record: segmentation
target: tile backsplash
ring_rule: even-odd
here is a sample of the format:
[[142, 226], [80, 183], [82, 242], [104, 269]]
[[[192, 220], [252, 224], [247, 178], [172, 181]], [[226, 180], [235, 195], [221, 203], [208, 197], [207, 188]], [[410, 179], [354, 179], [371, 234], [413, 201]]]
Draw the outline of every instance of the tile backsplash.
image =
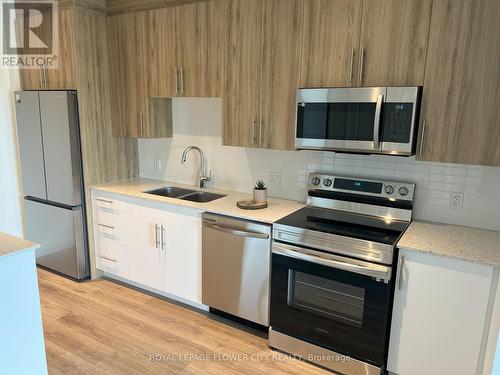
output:
[[[179, 163], [184, 147], [195, 145], [203, 149], [207, 160], [207, 169], [212, 170], [214, 188], [250, 192], [255, 181], [260, 178], [266, 181], [270, 196], [304, 201], [306, 196], [307, 175], [318, 171], [357, 176], [393, 179], [416, 183], [414, 217], [418, 219], [490, 229], [500, 230], [500, 168], [416, 161], [415, 158], [369, 155], [353, 155], [311, 151], [282, 151], [222, 146], [221, 134], [222, 112], [221, 99], [174, 99], [173, 115], [174, 119], [174, 137], [170, 139], [139, 140], [140, 176], [194, 185], [197, 183], [198, 167], [198, 155], [190, 153], [184, 166]], [[452, 193], [463, 193], [463, 207], [459, 209], [451, 208]]]

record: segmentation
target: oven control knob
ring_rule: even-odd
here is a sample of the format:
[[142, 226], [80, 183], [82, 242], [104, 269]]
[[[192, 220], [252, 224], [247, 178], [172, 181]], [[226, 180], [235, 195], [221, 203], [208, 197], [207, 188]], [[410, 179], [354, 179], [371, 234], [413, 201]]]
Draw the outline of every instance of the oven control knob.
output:
[[317, 186], [318, 185], [320, 184], [320, 179], [317, 177], [313, 177], [311, 180], [311, 182], [312, 184]]
[[323, 185], [327, 187], [330, 187], [332, 184], [332, 180], [330, 179], [324, 179], [323, 181]]
[[407, 188], [403, 186], [404, 187], [399, 188], [399, 193], [401, 196], [405, 196], [408, 195], [409, 191], [408, 188]]
[[384, 189], [386, 194], [391, 195], [394, 193], [394, 187], [390, 185], [386, 185]]

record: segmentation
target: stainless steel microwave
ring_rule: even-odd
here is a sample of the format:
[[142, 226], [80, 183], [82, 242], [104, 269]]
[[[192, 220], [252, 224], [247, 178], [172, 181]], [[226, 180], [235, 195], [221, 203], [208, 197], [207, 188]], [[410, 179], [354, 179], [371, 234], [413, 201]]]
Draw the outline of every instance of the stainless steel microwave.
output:
[[418, 118], [420, 106], [421, 87], [364, 87], [362, 88], [339, 88], [299, 89], [297, 93], [297, 105], [295, 147], [299, 149], [311, 149], [358, 153], [400, 155], [409, 156], [415, 154]]

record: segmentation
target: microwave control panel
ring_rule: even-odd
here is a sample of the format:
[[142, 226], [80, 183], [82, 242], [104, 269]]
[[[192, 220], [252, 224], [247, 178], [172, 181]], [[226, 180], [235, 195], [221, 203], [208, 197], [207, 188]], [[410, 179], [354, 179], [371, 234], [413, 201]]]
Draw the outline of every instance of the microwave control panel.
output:
[[395, 103], [389, 102], [384, 105], [384, 123], [382, 135], [382, 141], [387, 142], [404, 143], [408, 143], [410, 139], [412, 126], [414, 103]]

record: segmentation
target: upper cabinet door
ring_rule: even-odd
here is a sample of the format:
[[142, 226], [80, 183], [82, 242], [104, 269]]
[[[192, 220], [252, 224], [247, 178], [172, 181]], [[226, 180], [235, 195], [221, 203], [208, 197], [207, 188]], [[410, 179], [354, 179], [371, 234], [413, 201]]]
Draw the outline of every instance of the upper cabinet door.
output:
[[[348, 87], [355, 84], [359, 51], [358, 48], [361, 19], [362, 0], [304, 0], [304, 42], [302, 58], [302, 87]], [[294, 42], [300, 44], [299, 39]]]
[[261, 61], [261, 18], [262, 0], [225, 0], [226, 16], [226, 38], [225, 43], [226, 47], [223, 113], [223, 144], [232, 146], [255, 147], [259, 145], [257, 124], [259, 112]]
[[422, 103], [421, 119], [423, 123], [421, 127], [421, 160], [500, 166], [500, 76], [499, 72], [500, 60], [500, 2], [496, 0], [441, 0], [434, 1], [425, 75]]
[[153, 11], [149, 12], [150, 16], [146, 25], [147, 29], [147, 38], [148, 44], [146, 56], [149, 61], [147, 66], [148, 70], [148, 85], [149, 95], [155, 97], [174, 97], [179, 95], [178, 80], [176, 73], [177, 66], [176, 45], [176, 33], [175, 29], [176, 17], [177, 12], [176, 8], [171, 7], [169, 8], [156, 9]]
[[258, 130], [259, 146], [263, 148], [282, 149], [292, 149], [294, 137], [296, 92], [300, 85], [301, 39], [302, 35], [304, 2], [300, 0], [275, 0], [271, 1], [263, 1], [262, 16], [262, 31], [261, 41], [262, 45], [261, 62], [260, 111]]
[[44, 82], [44, 69], [40, 68], [28, 68], [24, 69], [19, 69], [20, 78], [20, 82], [22, 90], [43, 90], [45, 86]]
[[74, 10], [70, 9], [58, 11], [59, 22], [58, 29], [59, 40], [58, 63], [57, 69], [47, 69], [47, 88], [51, 89], [60, 90], [76, 89], [75, 70], [75, 44], [74, 29], [75, 23], [79, 22], [81, 27], [90, 28], [94, 25], [84, 24], [82, 25], [79, 18], [73, 16]]
[[177, 7], [177, 15], [176, 20], [178, 73], [180, 90], [177, 96], [196, 97], [214, 97], [221, 96], [222, 87], [223, 63], [224, 50], [223, 43], [224, 18], [223, 13], [224, 9], [222, 1], [211, 1]]
[[139, 12], [107, 17], [107, 35], [109, 62], [110, 88], [111, 107], [113, 123], [113, 132], [115, 136], [126, 137], [140, 137], [140, 109], [145, 99], [143, 69], [146, 67], [141, 67], [144, 43], [139, 39], [140, 33], [146, 12]]
[[432, 0], [364, 0], [363, 5], [363, 10], [358, 71], [358, 85], [369, 86], [418, 86], [423, 84], [428, 35], [431, 14]]
[[[19, 70], [21, 89], [24, 90], [43, 90], [47, 88], [47, 70], [45, 66], [34, 66]], [[37, 35], [40, 35], [43, 40], [49, 40], [48, 36], [51, 30], [50, 25], [52, 24], [46, 20], [50, 19], [52, 14], [47, 14], [43, 11], [42, 16], [44, 21], [42, 23], [36, 30]], [[23, 18], [16, 18], [14, 25], [17, 33], [23, 33], [24, 23]], [[38, 15], [35, 15], [34, 23], [39, 23]]]

